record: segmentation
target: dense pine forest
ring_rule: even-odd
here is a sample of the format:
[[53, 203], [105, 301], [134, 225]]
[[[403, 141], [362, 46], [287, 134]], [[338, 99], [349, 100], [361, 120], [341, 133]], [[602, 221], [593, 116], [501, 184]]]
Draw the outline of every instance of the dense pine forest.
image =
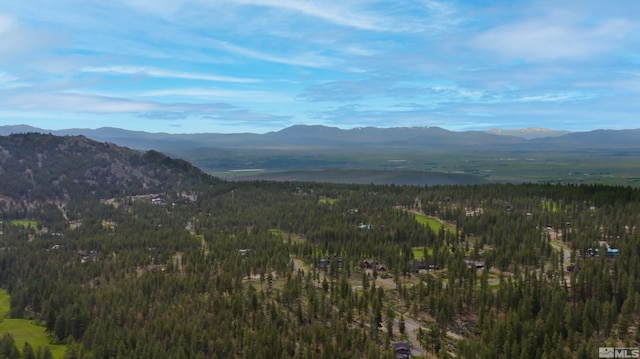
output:
[[[53, 193], [41, 188], [46, 181], [17, 182], [6, 165], [1, 172], [3, 190], [0, 206], [0, 286], [10, 297], [7, 318], [29, 319], [47, 333], [50, 345], [66, 345], [63, 358], [396, 358], [393, 343], [409, 343], [414, 356], [429, 358], [597, 358], [599, 347], [635, 347], [639, 346], [640, 298], [640, 191], [634, 188], [599, 185], [507, 184], [432, 187], [280, 182], [226, 182], [206, 177], [183, 162], [175, 162], [156, 152], [137, 155], [117, 151], [146, 169], [143, 177], [120, 176], [131, 184], [125, 192], [121, 182], [82, 185], [78, 180], [62, 178], [78, 189], [69, 192], [56, 183]], [[0, 358], [52, 358], [50, 347], [18, 344], [9, 331], [0, 338]], [[16, 159], [5, 149], [0, 160], [29, 168], [33, 178], [39, 165]], [[48, 150], [40, 149], [40, 158], [61, 148], [58, 142]], [[76, 169], [86, 178], [88, 170]]]

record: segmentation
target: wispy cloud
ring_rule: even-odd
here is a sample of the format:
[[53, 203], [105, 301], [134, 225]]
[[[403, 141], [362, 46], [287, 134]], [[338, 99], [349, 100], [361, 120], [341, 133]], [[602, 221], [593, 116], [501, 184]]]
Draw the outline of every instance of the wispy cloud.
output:
[[428, 31], [435, 32], [445, 29], [460, 22], [451, 3], [432, 0], [387, 2], [375, 1], [364, 2], [360, 1], [344, 1], [338, 2], [290, 0], [235, 0], [239, 4], [276, 8], [299, 13], [306, 16], [319, 19], [337, 25], [355, 29], [379, 32], [402, 33], [424, 33]]
[[185, 102], [164, 102], [135, 100], [124, 98], [84, 93], [58, 92], [54, 93], [46, 93], [30, 91], [25, 91], [14, 93], [0, 91], [0, 107], [5, 111], [11, 111], [56, 112], [82, 113], [102, 116], [119, 115], [131, 115], [143, 119], [172, 120], [205, 118], [210, 120], [215, 119], [221, 123], [234, 123], [238, 122], [247, 123], [254, 121], [281, 123], [291, 117], [284, 115], [277, 115], [245, 109], [222, 102], [191, 103]]
[[224, 41], [216, 40], [212, 40], [212, 43], [217, 47], [223, 50], [245, 57], [259, 60], [288, 65], [316, 68], [325, 68], [334, 66], [335, 64], [333, 60], [327, 57], [310, 52], [302, 54], [294, 54], [290, 56], [282, 55], [275, 55], [249, 48], [240, 46]]
[[123, 66], [114, 66], [94, 67], [89, 66], [79, 69], [83, 72], [127, 75], [142, 75], [151, 77], [168, 78], [183, 79], [218, 82], [245, 83], [252, 83], [259, 82], [262, 80], [256, 79], [224, 76], [186, 72], [174, 71], [159, 69], [151, 67]]
[[243, 91], [224, 89], [192, 88], [174, 88], [176, 89], [155, 90], [142, 93], [141, 96], [150, 97], [176, 97], [174, 96], [184, 97], [210, 99], [232, 100], [261, 102], [290, 102], [292, 97], [272, 92], [258, 91]]
[[308, 16], [316, 17], [331, 22], [335, 24], [369, 30], [382, 31], [388, 28], [382, 24], [384, 21], [376, 17], [363, 15], [339, 5], [345, 3], [335, 2], [319, 2], [307, 1], [285, 0], [237, 0], [236, 2], [240, 4], [244, 4], [279, 8], [298, 12]]
[[607, 19], [596, 23], [588, 22], [563, 12], [545, 17], [529, 19], [498, 26], [484, 32], [474, 39], [474, 45], [479, 48], [495, 52], [506, 58], [527, 61], [542, 61], [566, 58], [586, 58], [597, 55], [601, 55], [620, 46], [625, 37], [634, 32], [635, 25], [624, 19]]

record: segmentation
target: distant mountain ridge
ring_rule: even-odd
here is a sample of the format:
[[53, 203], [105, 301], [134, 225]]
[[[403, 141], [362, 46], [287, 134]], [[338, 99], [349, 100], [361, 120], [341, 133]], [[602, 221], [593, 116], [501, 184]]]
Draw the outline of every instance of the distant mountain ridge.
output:
[[508, 148], [511, 144], [531, 149], [542, 146], [549, 150], [548, 145], [556, 145], [565, 151], [568, 146], [562, 142], [578, 148], [592, 148], [595, 140], [599, 148], [604, 148], [607, 143], [618, 149], [622, 143], [613, 144], [607, 137], [612, 136], [623, 141], [623, 146], [634, 146], [633, 141], [640, 140], [638, 136], [640, 129], [616, 130], [597, 130], [585, 132], [572, 132], [533, 127], [522, 129], [512, 129], [506, 130], [497, 128], [487, 131], [467, 131], [455, 132], [436, 127], [394, 127], [390, 128], [360, 127], [346, 130], [338, 128], [319, 125], [295, 125], [276, 131], [263, 134], [241, 133], [224, 134], [214, 133], [180, 134], [158, 133], [125, 130], [117, 128], [47, 130], [24, 125], [0, 126], [0, 135], [31, 132], [46, 133], [61, 136], [70, 136], [82, 135], [97, 141], [107, 142], [142, 150], [154, 149], [162, 151], [169, 149], [224, 148], [230, 149], [253, 148], [265, 148], [320, 147], [329, 148], [333, 147], [382, 146], [399, 146], [419, 148], [433, 148], [440, 145], [446, 145], [451, 148], [478, 147], [492, 150]]

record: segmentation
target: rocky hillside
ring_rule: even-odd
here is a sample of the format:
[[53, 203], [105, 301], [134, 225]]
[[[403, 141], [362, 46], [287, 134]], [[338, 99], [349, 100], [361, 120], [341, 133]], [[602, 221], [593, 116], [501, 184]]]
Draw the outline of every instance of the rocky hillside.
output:
[[0, 137], [0, 195], [6, 200], [33, 202], [60, 201], [69, 201], [93, 198], [106, 198], [118, 196], [164, 192], [182, 187], [208, 183], [216, 181], [197, 168], [185, 161], [172, 159], [156, 151], [141, 152], [112, 144], [93, 141], [83, 136], [56, 136], [48, 134], [27, 133]]

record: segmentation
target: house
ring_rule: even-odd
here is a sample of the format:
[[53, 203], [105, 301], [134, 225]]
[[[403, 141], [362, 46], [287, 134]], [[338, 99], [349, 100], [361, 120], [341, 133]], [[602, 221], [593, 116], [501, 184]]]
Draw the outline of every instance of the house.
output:
[[373, 269], [377, 262], [372, 259], [366, 259], [362, 261], [361, 265], [363, 269]]
[[366, 224], [362, 223], [357, 227], [360, 229], [367, 229], [367, 230], [371, 229], [371, 225], [370, 224]]
[[412, 357], [411, 352], [411, 348], [409, 344], [405, 342], [400, 342], [392, 344], [394, 353], [395, 353], [395, 357], [398, 359], [408, 359]]
[[337, 268], [341, 268], [343, 263], [343, 260], [341, 256], [335, 255], [319, 259], [317, 264], [317, 268], [321, 270], [327, 271], [330, 267], [332, 261], [335, 261], [337, 265]]
[[412, 264], [412, 270], [417, 273], [421, 271], [422, 270], [426, 270], [427, 268], [427, 267], [426, 263], [422, 260], [414, 260]]
[[379, 272], [384, 272], [388, 271], [386, 265], [372, 259], [366, 259], [362, 261], [361, 266], [363, 269], [368, 270], [372, 270], [374, 269]]

